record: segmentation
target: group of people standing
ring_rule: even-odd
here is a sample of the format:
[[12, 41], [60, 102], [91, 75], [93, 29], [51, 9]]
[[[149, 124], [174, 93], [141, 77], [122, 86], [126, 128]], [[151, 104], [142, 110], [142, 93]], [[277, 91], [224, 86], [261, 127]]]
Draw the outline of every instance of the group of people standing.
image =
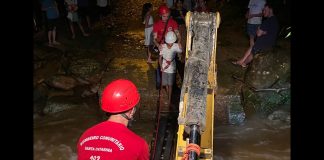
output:
[[[71, 32], [71, 39], [75, 39], [76, 35], [74, 25], [77, 24], [84, 37], [88, 37], [90, 34], [86, 30], [81, 21], [83, 19], [85, 20], [88, 30], [93, 30], [91, 19], [92, 12], [97, 10], [96, 14], [97, 13], [102, 21], [102, 17], [107, 16], [107, 14], [112, 12], [113, 7], [110, 7], [112, 4], [111, 0], [96, 0], [96, 5], [97, 9], [92, 11], [91, 1], [89, 0], [39, 0], [41, 6], [41, 10], [44, 14], [45, 18], [48, 41], [48, 46], [52, 47], [55, 45], [60, 45], [56, 38], [57, 36], [56, 34], [57, 30], [56, 30], [60, 17], [64, 14], [69, 24], [69, 28]], [[61, 7], [57, 6], [61, 4]], [[65, 8], [62, 10], [59, 8]]]
[[[152, 48], [156, 49], [159, 55], [158, 61], [158, 65], [161, 72], [161, 80], [162, 88], [165, 88], [168, 99], [167, 105], [171, 107], [171, 101], [172, 89], [175, 82], [177, 70], [182, 80], [184, 72], [184, 65], [185, 55], [183, 52], [184, 47], [185, 49], [186, 35], [185, 16], [188, 11], [209, 12], [209, 10], [206, 4], [205, 0], [188, 1], [178, 0], [171, 1], [164, 1], [165, 3], [158, 8], [158, 15], [161, 18], [154, 23], [152, 13], [153, 5], [150, 3], [144, 3], [142, 11], [142, 20], [145, 27], [144, 31], [145, 35], [145, 40], [144, 44], [147, 49], [147, 63], [153, 63], [152, 58]], [[191, 9], [188, 4], [192, 4], [194, 1], [195, 7]]]

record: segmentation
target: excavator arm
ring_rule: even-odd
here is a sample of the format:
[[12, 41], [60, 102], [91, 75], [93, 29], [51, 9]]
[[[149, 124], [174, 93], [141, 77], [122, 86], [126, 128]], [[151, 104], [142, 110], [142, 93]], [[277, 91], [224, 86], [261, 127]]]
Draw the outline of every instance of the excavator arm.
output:
[[186, 16], [187, 37], [186, 48], [186, 60], [183, 83], [182, 86], [179, 107], [177, 140], [177, 142], [175, 149], [175, 160], [187, 159], [194, 160], [194, 159], [211, 160], [213, 159], [213, 137], [214, 115], [214, 98], [216, 93], [217, 83], [216, 49], [217, 45], [217, 31], [220, 21], [220, 16], [218, 12], [214, 13], [208, 13], [188, 12]]
[[179, 112], [162, 113], [160, 110], [161, 106], [161, 99], [158, 101], [155, 128], [151, 145], [151, 160], [169, 159], [182, 160], [194, 160], [198, 159], [205, 160], [213, 160], [213, 137], [214, 115], [214, 98], [216, 93], [217, 83], [216, 49], [217, 45], [217, 31], [220, 21], [220, 16], [218, 12], [214, 13], [194, 12], [187, 12], [186, 17], [187, 38], [186, 41], [186, 60], [183, 80], [180, 97], [179, 108]]

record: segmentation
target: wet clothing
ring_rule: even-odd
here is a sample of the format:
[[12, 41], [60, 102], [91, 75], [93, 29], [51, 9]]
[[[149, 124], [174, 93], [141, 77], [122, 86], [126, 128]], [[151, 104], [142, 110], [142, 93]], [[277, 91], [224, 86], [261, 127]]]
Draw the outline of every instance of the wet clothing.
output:
[[128, 129], [125, 125], [118, 123], [109, 121], [105, 121], [94, 126], [85, 131], [80, 138], [77, 145], [78, 160], [90, 160], [94, 159], [107, 160], [149, 160], [149, 153], [148, 146], [145, 140], [140, 137]]
[[[160, 20], [154, 24], [153, 27], [153, 33], [157, 33], [157, 42], [161, 44], [165, 42], [160, 40], [162, 40], [162, 36], [162, 35], [164, 31], [165, 26], [165, 22], [164, 22], [161, 20]], [[165, 33], [165, 35], [163, 35], [163, 38], [167, 33], [169, 31], [173, 31], [178, 30], [178, 26], [177, 22], [170, 17], [170, 18], [167, 25]]]
[[260, 27], [261, 30], [267, 32], [266, 34], [259, 37], [257, 37], [256, 41], [252, 49], [252, 53], [255, 54], [260, 51], [265, 50], [271, 49], [275, 44], [277, 38], [279, 27], [278, 21], [276, 17], [277, 16], [271, 16], [271, 17], [264, 19]]

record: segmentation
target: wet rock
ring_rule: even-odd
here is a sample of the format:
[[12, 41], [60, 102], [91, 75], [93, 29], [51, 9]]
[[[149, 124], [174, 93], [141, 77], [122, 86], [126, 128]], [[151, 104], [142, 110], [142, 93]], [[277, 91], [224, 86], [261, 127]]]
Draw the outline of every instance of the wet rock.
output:
[[92, 96], [98, 93], [98, 88], [99, 90], [100, 84], [98, 83], [90, 85], [86, 90], [85, 89], [81, 95], [82, 99], [83, 98], [87, 97]]
[[277, 121], [290, 123], [290, 112], [282, 110], [278, 110], [274, 111], [272, 114], [271, 113], [268, 117], [269, 120], [273, 121]]
[[53, 114], [64, 111], [69, 110], [74, 108], [79, 107], [83, 104], [80, 103], [82, 102], [80, 98], [74, 97], [61, 96], [57, 96], [49, 99], [48, 100], [45, 107], [43, 111], [46, 114]]
[[48, 94], [48, 98], [54, 97], [57, 96], [70, 96], [74, 95], [74, 91], [72, 90], [66, 90], [68, 91], [63, 90], [59, 90], [53, 89], [55, 90], [50, 90]]
[[47, 84], [52, 87], [55, 88], [64, 90], [68, 90], [72, 89], [77, 85], [77, 81], [72, 77], [67, 76], [63, 75], [55, 75], [50, 78], [46, 80], [46, 84]]
[[231, 124], [236, 125], [241, 124], [244, 122], [245, 118], [245, 113], [243, 109], [243, 107], [241, 103], [241, 99], [240, 95], [220, 95], [218, 94], [215, 98], [215, 121], [224, 124]]
[[69, 69], [71, 73], [84, 79], [86, 79], [90, 77], [95, 74], [100, 73], [101, 73], [102, 69], [102, 64], [96, 61], [97, 60], [89, 59], [78, 59], [80, 60], [73, 61], [71, 64]]
[[270, 88], [274, 85], [280, 80], [289, 84], [290, 80], [290, 55], [289, 51], [282, 50], [278, 51], [279, 50], [275, 50], [271, 51], [265, 52], [256, 55], [251, 64], [251, 67], [246, 71], [245, 78], [245, 82], [250, 85], [254, 87], [259, 89], [264, 88]]
[[266, 117], [276, 109], [279, 105], [286, 104], [290, 104], [290, 52], [286, 50], [274, 50], [256, 55], [251, 65], [248, 69], [245, 74], [245, 84], [242, 89], [244, 108], [248, 117], [252, 116], [256, 113], [262, 116]]
[[242, 91], [244, 96], [244, 105], [245, 111], [248, 117], [255, 115], [253, 114], [257, 114], [261, 116], [266, 116], [270, 114], [272, 112], [280, 105], [289, 102], [290, 96], [290, 90], [287, 90], [283, 92], [279, 93], [273, 92], [274, 91], [255, 92], [246, 87], [243, 87]]

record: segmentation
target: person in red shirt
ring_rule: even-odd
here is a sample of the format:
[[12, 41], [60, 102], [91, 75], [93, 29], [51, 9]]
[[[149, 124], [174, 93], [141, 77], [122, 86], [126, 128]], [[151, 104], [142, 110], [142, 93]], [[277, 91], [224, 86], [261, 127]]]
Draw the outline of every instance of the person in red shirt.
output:
[[110, 114], [108, 120], [95, 125], [84, 132], [79, 139], [77, 147], [78, 160], [142, 160], [149, 160], [149, 151], [147, 142], [126, 127], [131, 119], [132, 120], [136, 110], [136, 106], [140, 99], [140, 96], [136, 87], [131, 81], [123, 79], [118, 79], [107, 85], [103, 92], [101, 100], [101, 109]]
[[[178, 29], [178, 25], [176, 21], [171, 17], [170, 16], [170, 9], [165, 5], [161, 5], [158, 10], [159, 14], [161, 17], [161, 19], [155, 23], [154, 22], [153, 29], [153, 41], [155, 46], [158, 46], [160, 52], [162, 48], [161, 45], [165, 43], [164, 40], [165, 35], [170, 31], [174, 31], [177, 37], [177, 42], [180, 46], [181, 49], [181, 38], [180, 33]], [[166, 23], [167, 21], [167, 25], [165, 28]], [[167, 31], [164, 31], [164, 27], [165, 29]], [[168, 19], [169, 17], [169, 21]], [[163, 34], [164, 32], [164, 36]]]

